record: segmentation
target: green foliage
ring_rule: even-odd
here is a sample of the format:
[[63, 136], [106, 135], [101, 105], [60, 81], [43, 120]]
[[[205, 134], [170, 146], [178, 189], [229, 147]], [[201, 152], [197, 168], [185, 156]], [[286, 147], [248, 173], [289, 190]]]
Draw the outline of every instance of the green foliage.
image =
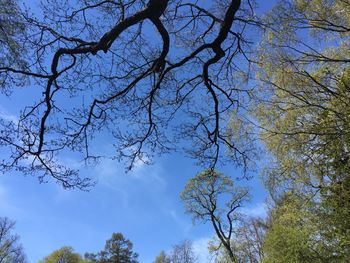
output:
[[7, 67], [14, 67], [18, 70], [25, 70], [27, 66], [26, 59], [27, 52], [26, 43], [31, 42], [27, 40], [26, 31], [26, 27], [25, 20], [22, 15], [20, 9], [16, 0], [0, 0], [0, 72], [0, 80], [1, 92], [7, 95], [11, 93], [9, 86], [15, 84], [19, 86], [23, 86], [28, 82], [28, 78], [22, 76], [18, 78], [14, 78], [11, 72], [5, 73]]
[[224, 248], [228, 254], [230, 261], [235, 262], [237, 261], [231, 245], [233, 239], [236, 238], [234, 231], [235, 226], [240, 222], [242, 216], [237, 210], [241, 207], [244, 202], [248, 200], [249, 196], [248, 190], [244, 188], [235, 187], [231, 179], [231, 178], [211, 169], [209, 169], [196, 175], [194, 178], [190, 179], [182, 193], [181, 198], [185, 204], [186, 211], [192, 215], [194, 221], [211, 222], [217, 237], [220, 243]]
[[[244, 188], [238, 188], [233, 185], [231, 178], [213, 170], [209, 169], [196, 175], [194, 178], [190, 179], [185, 188], [181, 194], [181, 198], [185, 204], [186, 210], [188, 213], [192, 214], [194, 220], [206, 220], [210, 219], [210, 212], [213, 211], [218, 212], [218, 217], [221, 217], [227, 209], [230, 210], [230, 208], [235, 206], [240, 207], [242, 203], [248, 198], [248, 190]], [[219, 205], [225, 205], [220, 209]]]
[[111, 239], [107, 240], [105, 245], [105, 249], [96, 254], [90, 253], [86, 253], [83, 260], [80, 254], [74, 252], [73, 248], [67, 246], [57, 250], [53, 252], [38, 263], [90, 263], [94, 262], [99, 263], [138, 263], [137, 259], [138, 255], [131, 250], [133, 246], [130, 240], [126, 239], [121, 233], [113, 233]]
[[[337, 224], [327, 219], [322, 209], [320, 209], [320, 204], [313, 201], [310, 196], [306, 197], [292, 192], [288, 192], [278, 201], [276, 207], [270, 211], [267, 227], [268, 230], [264, 242], [264, 258], [263, 262], [304, 262], [316, 263], [319, 262], [346, 262], [347, 257], [345, 250], [349, 248], [348, 244], [342, 244], [340, 239], [337, 236]], [[331, 207], [322, 202], [322, 207]], [[332, 212], [331, 218], [338, 218]]]
[[154, 262], [155, 263], [171, 263], [171, 261], [169, 257], [169, 255], [168, 257], [164, 251], [161, 251], [159, 255], [156, 258]]
[[53, 252], [38, 263], [88, 263], [88, 261], [83, 260], [80, 254], [74, 252], [73, 248], [66, 246], [65, 246]]
[[14, 65], [21, 67], [24, 66], [23, 62], [24, 54], [23, 45], [23, 41], [22, 37], [25, 30], [25, 26], [24, 19], [21, 17], [18, 5], [16, 0], [0, 0], [0, 60], [0, 66], [9, 65], [13, 66]]
[[322, 190], [322, 202], [321, 202], [318, 214], [321, 221], [317, 224], [321, 233], [322, 238], [330, 245], [329, 247], [333, 254], [340, 258], [350, 258], [350, 185], [350, 180], [349, 176], [347, 178], [331, 187]]
[[131, 241], [127, 239], [120, 233], [113, 233], [111, 239], [107, 240], [105, 245], [105, 249], [96, 254], [92, 254], [86, 253], [85, 258], [93, 262], [102, 263], [137, 263], [138, 254], [132, 251], [133, 245]]
[[269, 251], [269, 262], [339, 262], [343, 262], [350, 257], [350, 237], [349, 233], [350, 203], [349, 183], [350, 177], [350, 136], [349, 132], [350, 124], [350, 54], [349, 49], [350, 41], [350, 5], [346, 1], [336, 0], [295, 0], [291, 1], [280, 1], [271, 14], [265, 19], [272, 27], [268, 30], [260, 47], [259, 58], [261, 66], [257, 76], [260, 81], [260, 93], [254, 106], [255, 115], [259, 121], [261, 128], [260, 136], [264, 142], [273, 162], [266, 167], [264, 173], [264, 180], [274, 200], [285, 199], [285, 193], [291, 190], [302, 199], [289, 200], [274, 210], [272, 218], [272, 228], [268, 231], [265, 249]]
[[324, 259], [318, 255], [315, 249], [317, 246], [317, 233], [318, 235], [317, 225], [312, 224], [314, 219], [312, 214], [305, 206], [302, 201], [292, 194], [286, 194], [279, 203], [276, 208], [272, 210], [270, 215], [267, 234], [264, 243], [264, 251], [265, 257], [263, 261], [264, 263], [273, 262], [278, 263], [311, 262], [323, 262]]

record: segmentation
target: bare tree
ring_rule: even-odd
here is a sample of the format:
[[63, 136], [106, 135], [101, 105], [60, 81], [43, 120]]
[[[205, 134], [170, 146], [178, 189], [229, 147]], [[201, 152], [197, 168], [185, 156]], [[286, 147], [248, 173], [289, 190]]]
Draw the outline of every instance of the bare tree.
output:
[[182, 242], [173, 246], [173, 249], [167, 254], [163, 251], [162, 250], [155, 260], [154, 263], [193, 263], [197, 262], [197, 260], [193, 250], [192, 242], [188, 240], [186, 240]]
[[263, 262], [264, 255], [263, 248], [263, 244], [265, 236], [266, 228], [266, 223], [263, 219], [257, 218], [249, 218], [244, 220], [238, 229], [238, 240], [234, 244], [234, 248], [237, 252], [238, 258], [241, 260], [238, 262], [243, 262], [256, 263]]
[[193, 263], [197, 262], [196, 257], [193, 250], [192, 242], [188, 240], [186, 240], [182, 242], [181, 243], [174, 246], [172, 251], [169, 257], [171, 263]]
[[0, 263], [24, 263], [26, 262], [26, 258], [22, 247], [18, 242], [19, 241], [19, 237], [18, 236], [11, 233], [14, 227], [15, 223], [7, 218], [8, 217], [0, 217]]
[[8, 95], [19, 85], [27, 82], [37, 98], [32, 104], [24, 105], [17, 121], [0, 120], [0, 144], [10, 151], [9, 156], [1, 164], [1, 171], [16, 169], [29, 174], [39, 172], [41, 182], [49, 175], [66, 187], [87, 188], [91, 183], [90, 179], [80, 177], [77, 171], [61, 163], [59, 156], [68, 152], [80, 153], [87, 163], [97, 161], [103, 156], [93, 146], [99, 133], [107, 131], [112, 135], [117, 154], [112, 158], [126, 158], [130, 170], [137, 160], [150, 161], [153, 153], [164, 153], [178, 149], [179, 142], [186, 147], [184, 151], [206, 167], [216, 167], [220, 159], [224, 163], [228, 147], [235, 164], [243, 164], [247, 159], [247, 153], [237, 147], [228, 135], [225, 127], [231, 111], [240, 107], [248, 93], [242, 83], [246, 80], [249, 67], [249, 42], [243, 37], [247, 27], [257, 25], [251, 3], [238, 0], [213, 1], [171, 0], [115, 0], [89, 0], [63, 1], [42, 1], [40, 7], [44, 15], [36, 18], [27, 11], [21, 13], [26, 29], [21, 36], [21, 43], [25, 52], [21, 53], [22, 68], [5, 61], [0, 66], [1, 89]]

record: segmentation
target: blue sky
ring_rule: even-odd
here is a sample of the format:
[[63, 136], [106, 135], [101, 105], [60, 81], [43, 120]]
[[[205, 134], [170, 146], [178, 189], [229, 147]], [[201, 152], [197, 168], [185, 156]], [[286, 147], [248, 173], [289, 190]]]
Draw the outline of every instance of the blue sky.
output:
[[[125, 174], [123, 165], [109, 160], [104, 161], [98, 166], [89, 170], [81, 170], [98, 178], [98, 183], [89, 193], [76, 190], [66, 190], [54, 183], [38, 184], [36, 178], [26, 177], [13, 173], [0, 176], [0, 210], [2, 216], [7, 216], [17, 221], [15, 232], [21, 236], [21, 241], [28, 256], [29, 262], [35, 262], [56, 249], [66, 245], [72, 246], [79, 253], [96, 252], [103, 248], [105, 240], [109, 238], [113, 232], [121, 232], [134, 243], [134, 250], [140, 254], [140, 262], [151, 262], [161, 250], [170, 250], [173, 245], [185, 239], [192, 240], [197, 251], [206, 249], [206, 244], [213, 234], [210, 225], [193, 225], [190, 216], [184, 213], [183, 207], [179, 200], [179, 195], [185, 185], [187, 180], [198, 171], [193, 165], [192, 161], [179, 155], [173, 154], [166, 157], [157, 159], [155, 165], [150, 166], [140, 165], [132, 172]], [[265, 194], [258, 180], [253, 180], [249, 183], [253, 188], [254, 200], [246, 207], [245, 212], [252, 215], [263, 215]], [[71, 164], [78, 166], [74, 161], [70, 160]], [[229, 173], [234, 176], [236, 172]]]
[[[193, 225], [190, 216], [184, 213], [184, 209], [179, 199], [179, 194], [183, 189], [188, 179], [201, 170], [193, 164], [192, 160], [178, 153], [156, 158], [154, 165], [149, 166], [139, 163], [134, 171], [125, 174], [125, 166], [121, 163], [109, 160], [103, 160], [97, 167], [84, 168], [81, 163], [69, 156], [62, 157], [63, 162], [80, 169], [81, 173], [98, 180], [97, 185], [88, 192], [84, 192], [77, 190], [64, 190], [61, 186], [50, 180], [44, 184], [39, 184], [36, 178], [13, 172], [0, 175], [0, 216], [6, 216], [16, 221], [15, 232], [20, 235], [22, 243], [30, 263], [36, 262], [56, 249], [66, 245], [71, 246], [79, 253], [92, 252], [97, 252], [102, 249], [106, 240], [110, 238], [113, 232], [122, 232], [124, 236], [133, 242], [135, 252], [139, 253], [139, 259], [141, 263], [151, 263], [161, 250], [169, 251], [171, 247], [185, 239], [192, 240], [196, 251], [200, 256], [200, 262], [206, 262], [206, 243], [214, 235], [210, 225]], [[30, 102], [32, 96], [31, 91], [21, 90], [13, 94], [12, 98], [0, 96], [0, 117], [15, 120], [19, 110], [23, 104]], [[249, 183], [252, 190], [253, 200], [246, 206], [244, 213], [255, 216], [263, 215], [265, 210], [264, 203], [266, 194], [256, 173], [254, 177]], [[239, 171], [229, 166], [222, 171], [234, 178], [239, 175]], [[100, 141], [100, 147], [109, 149], [109, 138]], [[264, 1], [263, 9], [269, 8], [274, 1]], [[1, 150], [0, 155], [6, 154]]]

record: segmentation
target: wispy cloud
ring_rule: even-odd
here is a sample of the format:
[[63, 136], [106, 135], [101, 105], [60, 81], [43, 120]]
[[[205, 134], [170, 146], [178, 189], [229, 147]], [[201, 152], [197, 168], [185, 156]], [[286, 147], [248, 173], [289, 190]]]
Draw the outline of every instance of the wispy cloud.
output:
[[173, 221], [181, 231], [183, 236], [188, 236], [190, 232], [193, 227], [193, 224], [192, 224], [185, 218], [179, 215], [179, 213], [173, 208], [167, 208], [166, 213], [170, 216]]
[[147, 165], [143, 163], [139, 163], [133, 170], [127, 173], [125, 171], [123, 165], [122, 165], [116, 161], [109, 159], [104, 159], [95, 167], [94, 172], [97, 177], [98, 181], [104, 185], [109, 186], [114, 184], [123, 185], [131, 183], [133, 184], [146, 185], [151, 185], [154, 187], [151, 189], [154, 193], [155, 190], [164, 189], [166, 186], [166, 182], [163, 176], [162, 177], [163, 172], [162, 168], [158, 165]]
[[256, 205], [249, 207], [242, 208], [241, 211], [244, 214], [251, 217], [266, 217], [267, 215], [267, 207], [266, 203], [262, 202], [261, 203], [257, 203]]
[[7, 110], [7, 109], [0, 105], [0, 118], [4, 120], [16, 123], [18, 122], [19, 118]]
[[212, 239], [209, 237], [202, 237], [204, 238], [197, 239], [193, 241], [193, 249], [195, 254], [197, 258], [197, 261], [201, 263], [207, 263], [212, 262], [212, 257], [209, 252], [208, 249], [208, 242]]
[[166, 188], [167, 186], [165, 178], [163, 177], [164, 173], [160, 164], [154, 165], [139, 164], [130, 172], [126, 173], [123, 165], [116, 161], [109, 159], [103, 159], [93, 170], [93, 176], [92, 178], [97, 180], [97, 186], [99, 189], [104, 188], [111, 190], [119, 197], [124, 206], [128, 206], [131, 202], [135, 202], [139, 203], [140, 198], [154, 203], [153, 205], [157, 204], [162, 201], [165, 201], [166, 197]]

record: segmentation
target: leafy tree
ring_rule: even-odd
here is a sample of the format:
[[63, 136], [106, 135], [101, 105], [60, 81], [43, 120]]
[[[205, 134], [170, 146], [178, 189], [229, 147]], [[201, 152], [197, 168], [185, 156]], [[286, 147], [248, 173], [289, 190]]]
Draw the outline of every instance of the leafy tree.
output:
[[56, 250], [39, 262], [40, 263], [88, 263], [87, 261], [83, 260], [80, 254], [74, 252], [73, 248], [71, 247], [66, 246]]
[[322, 231], [317, 223], [319, 218], [315, 210], [315, 204], [306, 199], [302, 196], [299, 196], [291, 192], [285, 194], [278, 202], [276, 206], [270, 213], [266, 237], [264, 241], [264, 250], [265, 256], [263, 262], [342, 262], [342, 259], [332, 252], [332, 245], [328, 243], [325, 239], [320, 238]]
[[[348, 157], [349, 137], [347, 131], [349, 123], [349, 112], [348, 102], [350, 97], [349, 88], [349, 50], [345, 47], [349, 45], [348, 31], [344, 29], [350, 27], [348, 16], [343, 16], [350, 7], [342, 1], [283, 1], [273, 10], [270, 19], [275, 22], [275, 28], [267, 33], [266, 40], [261, 51], [262, 65], [259, 75], [262, 82], [261, 102], [256, 112], [262, 128], [261, 137], [266, 143], [267, 148], [273, 155], [276, 161], [276, 169], [271, 169], [270, 183], [278, 183], [278, 178], [283, 177], [284, 182], [289, 181], [301, 184], [309, 188], [320, 189], [341, 182], [349, 172]], [[325, 43], [319, 47], [314, 43], [319, 41], [321, 36]], [[304, 37], [308, 32], [311, 37]], [[276, 175], [283, 170], [281, 176]], [[326, 10], [325, 6], [331, 7]]]
[[[24, 67], [24, 58], [23, 56], [25, 52], [24, 45], [24, 41], [23, 37], [25, 32], [25, 26], [23, 17], [21, 16], [21, 12], [16, 0], [1, 0], [0, 3], [1, 8], [0, 9], [0, 67], [4, 67], [15, 66], [21, 69]], [[0, 75], [0, 83], [6, 82]]]
[[6, 217], [0, 217], [0, 263], [23, 263], [27, 262], [22, 246], [19, 243], [19, 238], [18, 236], [11, 233], [15, 225], [15, 223]]
[[171, 263], [171, 261], [169, 257], [164, 251], [161, 251], [159, 255], [156, 258], [154, 262], [155, 263]]
[[234, 227], [240, 220], [241, 215], [236, 211], [241, 207], [242, 203], [248, 199], [248, 189], [234, 187], [232, 180], [226, 176], [213, 170], [207, 170], [196, 175], [194, 178], [190, 179], [182, 193], [181, 198], [185, 204], [186, 209], [193, 217], [194, 221], [211, 222], [215, 231], [217, 237], [229, 256], [230, 261], [237, 262], [237, 258], [231, 244], [234, 237]]
[[226, 122], [231, 111], [244, 103], [240, 99], [248, 94], [242, 86], [247, 77], [243, 69], [249, 64], [249, 43], [245, 38], [245, 29], [256, 25], [251, 2], [237, 0], [200, 2], [177, 0], [133, 0], [109, 1], [95, 0], [64, 2], [56, 0], [44, 0], [40, 6], [43, 15], [38, 18], [25, 12], [21, 12], [26, 30], [23, 42], [19, 42], [29, 53], [25, 56], [20, 54], [26, 65], [21, 68], [13, 64], [5, 66], [0, 65], [1, 90], [16, 91], [18, 80], [24, 77], [37, 100], [24, 106], [16, 123], [6, 120], [0, 120], [0, 145], [6, 148], [10, 154], [2, 162], [0, 167], [3, 172], [15, 169], [28, 174], [39, 173], [40, 181], [46, 181], [46, 177], [52, 178], [66, 187], [86, 188], [92, 184], [91, 180], [79, 176], [78, 172], [60, 161], [59, 156], [68, 152], [80, 155], [89, 165], [101, 159], [102, 155], [94, 145], [98, 133], [110, 134], [116, 148], [116, 157], [126, 160], [130, 169], [140, 159], [146, 162], [152, 159], [152, 154], [172, 151], [178, 141], [185, 140], [186, 152], [197, 159], [198, 163], [206, 167], [215, 167], [219, 159], [226, 160], [227, 147], [234, 153], [230, 157], [236, 165], [244, 164], [245, 152], [237, 148], [226, 132]]
[[105, 249], [96, 254], [89, 253], [85, 254], [85, 258], [93, 262], [102, 263], [137, 263], [138, 254], [132, 251], [133, 245], [131, 241], [127, 239], [120, 233], [113, 233], [111, 239], [107, 240], [105, 245]]
[[[280, 1], [268, 17], [271, 27], [266, 33], [264, 41], [261, 45], [260, 56], [261, 67], [258, 74], [261, 85], [261, 92], [255, 112], [261, 127], [261, 136], [274, 162], [269, 164], [264, 174], [266, 184], [274, 199], [278, 200], [291, 190], [305, 200], [310, 199], [313, 206], [313, 212], [318, 218], [309, 217], [310, 222], [300, 234], [297, 228], [284, 237], [297, 247], [303, 244], [297, 237], [303, 238], [317, 233], [318, 245], [317, 251], [328, 262], [334, 258], [335, 262], [343, 261], [350, 257], [350, 236], [348, 230], [350, 226], [350, 196], [348, 188], [350, 174], [349, 149], [350, 145], [349, 128], [350, 74], [349, 61], [350, 6], [346, 1], [297, 0], [293, 1]], [[286, 224], [277, 224], [276, 229], [280, 226], [280, 234]]]
[[318, 204], [316, 213], [318, 217], [314, 219], [314, 224], [318, 226], [319, 234], [323, 241], [323, 242], [327, 244], [325, 251], [334, 262], [338, 262], [349, 258], [350, 254], [350, 239], [349, 235], [350, 231], [350, 193], [349, 189], [350, 183], [350, 177], [348, 176], [341, 182], [320, 190], [320, 201]]

